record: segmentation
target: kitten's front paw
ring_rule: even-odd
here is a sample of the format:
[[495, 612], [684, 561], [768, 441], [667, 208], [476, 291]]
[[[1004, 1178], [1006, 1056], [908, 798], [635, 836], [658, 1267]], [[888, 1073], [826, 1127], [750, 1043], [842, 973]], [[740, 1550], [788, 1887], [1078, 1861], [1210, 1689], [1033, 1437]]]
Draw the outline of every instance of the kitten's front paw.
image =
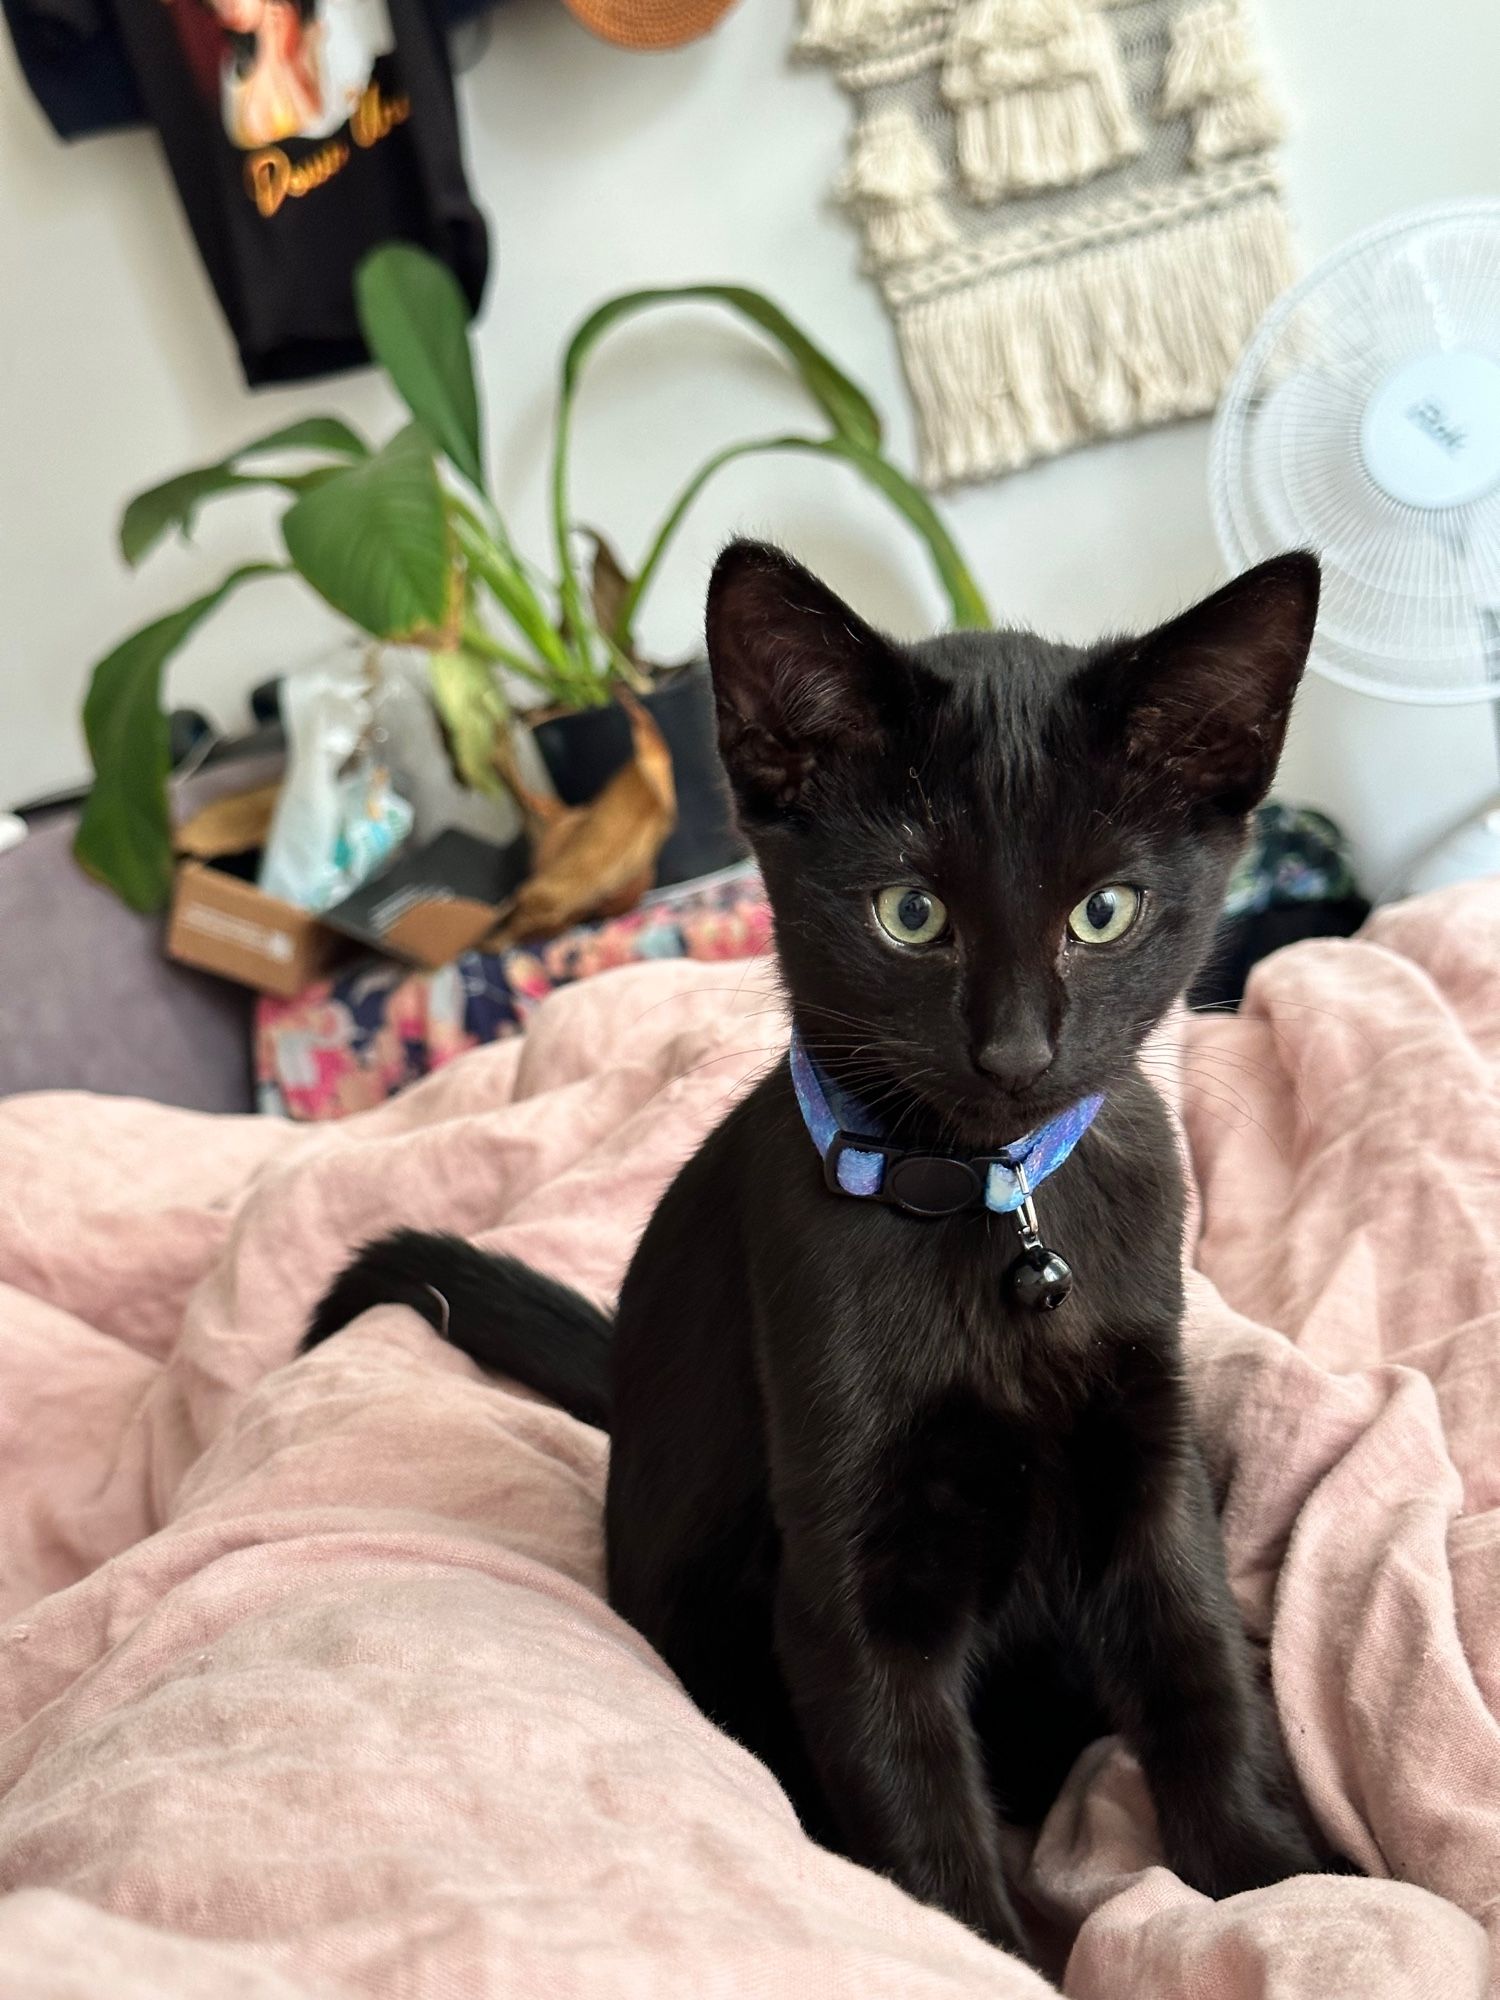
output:
[[1222, 1823], [1196, 1853], [1176, 1857], [1177, 1871], [1185, 1882], [1217, 1900], [1253, 1889], [1267, 1887], [1297, 1875], [1328, 1872], [1328, 1864], [1290, 1813], [1269, 1808], [1252, 1820]]
[[1033, 1965], [1037, 1963], [1035, 1949], [1026, 1927], [1007, 1890], [999, 1881], [955, 1897], [931, 1898], [993, 1945]]
[[1350, 1858], [1340, 1853], [1331, 1852], [1324, 1855], [1319, 1865], [1318, 1872], [1327, 1874], [1345, 1876], [1363, 1879], [1367, 1877], [1368, 1871]]

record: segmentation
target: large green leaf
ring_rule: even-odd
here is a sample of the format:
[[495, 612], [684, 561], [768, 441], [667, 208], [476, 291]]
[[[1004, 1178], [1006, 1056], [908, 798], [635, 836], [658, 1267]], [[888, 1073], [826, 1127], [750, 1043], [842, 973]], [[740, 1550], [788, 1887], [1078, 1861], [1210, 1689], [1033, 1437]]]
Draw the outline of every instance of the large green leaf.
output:
[[120, 521], [119, 544], [126, 563], [136, 567], [169, 531], [175, 529], [185, 538], [191, 534], [199, 507], [205, 500], [232, 490], [258, 487], [271, 483], [266, 478], [242, 476], [230, 461], [181, 473], [130, 500]]
[[898, 509], [924, 541], [939, 581], [949, 600], [955, 627], [986, 628], [993, 623], [986, 601], [956, 546], [930, 502], [908, 478], [876, 452], [867, 451], [841, 436], [823, 439], [793, 434], [745, 441], [726, 448], [706, 462], [678, 498], [657, 531], [639, 571], [624, 597], [610, 636], [627, 655], [634, 650], [633, 625], [637, 609], [685, 515], [711, 478], [721, 469], [739, 459], [769, 453], [794, 452], [838, 459], [854, 468]]
[[770, 299], [751, 288], [729, 284], [700, 284], [647, 290], [621, 295], [603, 303], [577, 329], [566, 353], [562, 373], [562, 400], [565, 408], [571, 404], [582, 365], [604, 334], [624, 319], [663, 304], [696, 302], [720, 305], [740, 315], [769, 336], [782, 349], [810, 395], [827, 416], [836, 433], [868, 448], [877, 448], [881, 440], [881, 420], [866, 394]]
[[298, 572], [335, 608], [377, 638], [402, 639], [442, 627], [449, 607], [452, 553], [443, 493], [429, 440], [420, 426], [411, 424], [375, 455], [333, 475], [302, 495], [283, 517], [281, 533]]
[[691, 302], [720, 305], [736, 313], [775, 340], [836, 434], [867, 450], [878, 450], [882, 438], [879, 416], [867, 396], [779, 307], [762, 294], [747, 287], [724, 283], [648, 289], [621, 295], [602, 303], [577, 329], [564, 355], [553, 459], [553, 525], [565, 626], [589, 669], [593, 668], [587, 603], [574, 561], [571, 540], [573, 527], [568, 482], [573, 407], [584, 362], [603, 336], [621, 321], [658, 306]]
[[172, 843], [166, 783], [169, 771], [169, 725], [160, 700], [164, 665], [203, 620], [242, 582], [263, 575], [282, 573], [278, 565], [255, 563], [236, 569], [212, 591], [130, 636], [95, 667], [82, 716], [95, 776], [75, 841], [74, 852], [82, 865], [137, 910], [151, 912], [166, 906], [172, 880]]
[[315, 415], [295, 422], [239, 448], [232, 456], [237, 460], [292, 450], [321, 450], [344, 458], [357, 459], [369, 456], [369, 447], [366, 441], [340, 418], [324, 415]]
[[245, 445], [220, 462], [184, 472], [134, 497], [124, 510], [118, 538], [126, 562], [136, 567], [172, 528], [185, 537], [190, 535], [200, 505], [213, 496], [237, 489], [270, 485], [297, 491], [303, 477], [259, 472], [246, 475], [239, 469], [245, 461], [295, 451], [323, 451], [343, 460], [367, 456], [368, 446], [348, 425], [333, 417], [312, 417], [287, 426]]
[[367, 254], [355, 275], [355, 297], [360, 326], [370, 353], [389, 375], [413, 415], [461, 473], [480, 491], [484, 490], [479, 403], [469, 340], [467, 299], [452, 272], [439, 260], [409, 244], [392, 242]]

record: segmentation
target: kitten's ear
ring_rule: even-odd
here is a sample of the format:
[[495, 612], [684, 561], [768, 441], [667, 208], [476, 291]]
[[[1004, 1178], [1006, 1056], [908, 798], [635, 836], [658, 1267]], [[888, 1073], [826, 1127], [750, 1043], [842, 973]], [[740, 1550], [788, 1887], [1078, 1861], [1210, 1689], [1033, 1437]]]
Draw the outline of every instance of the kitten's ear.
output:
[[1173, 780], [1191, 800], [1240, 816], [1259, 804], [1274, 777], [1296, 689], [1307, 660], [1318, 608], [1320, 569], [1316, 556], [1304, 552], [1279, 556], [1252, 569], [1170, 623], [1092, 663], [1084, 672], [1085, 694], [1111, 728], [1113, 744], [1122, 728], [1130, 760]]
[[894, 648], [807, 570], [772, 546], [736, 540], [718, 558], [707, 595], [706, 634], [716, 700], [721, 755], [742, 806], [762, 814], [798, 804], [819, 769], [844, 756], [878, 746], [883, 733], [883, 714], [895, 677]]

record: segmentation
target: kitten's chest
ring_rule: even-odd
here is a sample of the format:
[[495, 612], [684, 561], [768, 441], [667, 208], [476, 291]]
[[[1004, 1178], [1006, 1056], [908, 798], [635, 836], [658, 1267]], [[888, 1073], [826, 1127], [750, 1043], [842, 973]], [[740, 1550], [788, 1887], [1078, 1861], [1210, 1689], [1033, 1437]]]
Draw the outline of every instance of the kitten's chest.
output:
[[[1176, 1320], [1179, 1244], [1172, 1220], [1109, 1161], [1090, 1161], [1041, 1190], [1036, 1201], [1036, 1238], [1022, 1228], [1019, 1217], [985, 1212], [934, 1225], [888, 1217], [879, 1254], [864, 1258], [871, 1312], [886, 1322], [892, 1348], [919, 1372], [928, 1365], [1005, 1399], [1030, 1393], [1037, 1380], [1076, 1369], [1089, 1354], [1120, 1331]], [[1067, 1263], [1072, 1285], [1061, 1302], [1026, 1285], [1022, 1274], [1029, 1247], [1036, 1240]]]
[[[948, 1389], [966, 1392], [1006, 1417], [1028, 1418], [1043, 1405], [1050, 1406], [1090, 1369], [1108, 1329], [1085, 1277], [1056, 1308], [1038, 1308], [1018, 1299], [1017, 1266], [1027, 1249], [1021, 1233], [1009, 1216], [994, 1216], [918, 1248], [924, 1303], [914, 1322], [923, 1332], [910, 1341], [893, 1327], [887, 1349], [896, 1373], [888, 1391], [896, 1409]], [[1075, 1253], [1056, 1246], [1072, 1265]]]

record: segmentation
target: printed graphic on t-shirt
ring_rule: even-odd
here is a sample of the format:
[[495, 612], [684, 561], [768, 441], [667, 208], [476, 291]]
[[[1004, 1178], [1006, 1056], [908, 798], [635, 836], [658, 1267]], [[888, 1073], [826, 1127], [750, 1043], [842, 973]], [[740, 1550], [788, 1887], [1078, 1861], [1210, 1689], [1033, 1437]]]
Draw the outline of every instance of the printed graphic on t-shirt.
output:
[[224, 30], [219, 58], [219, 95], [225, 131], [235, 146], [248, 151], [292, 138], [319, 139], [330, 136], [349, 119], [369, 85], [376, 60], [392, 51], [394, 42], [385, 0], [179, 0], [179, 5], [206, 5]]
[[[226, 136], [245, 155], [245, 189], [263, 216], [273, 215], [287, 199], [305, 196], [340, 172], [350, 159], [350, 143], [368, 149], [409, 116], [409, 100], [384, 89], [375, 69], [396, 47], [386, 0], [168, 0], [185, 56], [204, 95], [216, 100]], [[287, 144], [327, 141], [290, 154]]]

